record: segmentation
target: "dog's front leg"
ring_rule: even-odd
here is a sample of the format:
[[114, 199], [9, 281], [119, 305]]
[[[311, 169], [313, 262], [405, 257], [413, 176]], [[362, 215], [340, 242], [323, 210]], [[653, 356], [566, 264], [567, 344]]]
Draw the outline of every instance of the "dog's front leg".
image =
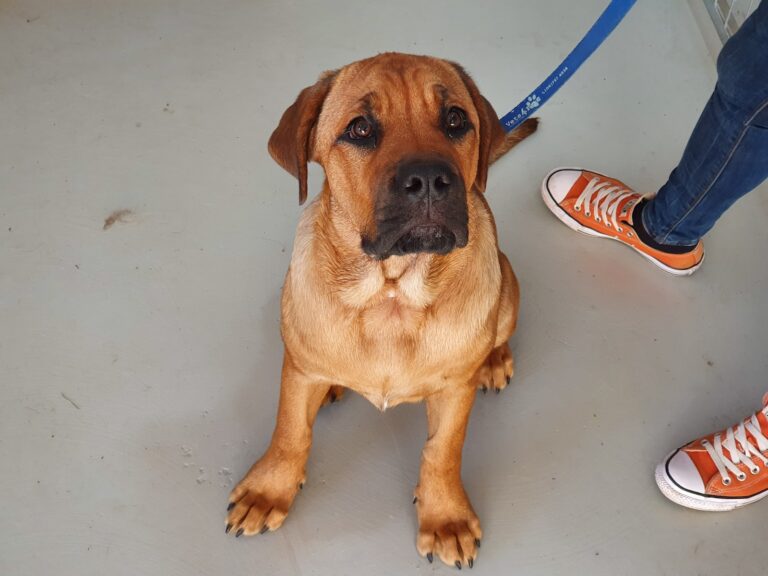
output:
[[226, 531], [233, 530], [236, 536], [251, 535], [270, 530], [275, 530], [281, 526], [298, 491], [303, 485], [305, 477], [305, 467], [312, 441], [312, 427], [317, 413], [330, 387], [309, 379], [294, 367], [286, 350], [283, 366], [279, 404], [276, 425], [270, 445], [266, 452], [252, 467], [230, 494]]
[[428, 439], [423, 451], [419, 483], [415, 491], [419, 525], [417, 550], [431, 561], [435, 552], [446, 564], [459, 567], [463, 564], [472, 567], [482, 536], [480, 523], [464, 490], [461, 478], [462, 449], [470, 412], [475, 398], [475, 388], [469, 384], [450, 387], [427, 398]]

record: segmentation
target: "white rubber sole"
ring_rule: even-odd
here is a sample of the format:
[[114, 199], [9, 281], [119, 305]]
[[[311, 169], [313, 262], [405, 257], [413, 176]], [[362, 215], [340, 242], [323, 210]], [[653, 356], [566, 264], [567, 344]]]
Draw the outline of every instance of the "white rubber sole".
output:
[[678, 451], [673, 451], [665, 460], [656, 467], [655, 478], [657, 484], [663, 495], [675, 503], [688, 508], [702, 511], [719, 512], [727, 512], [758, 501], [768, 496], [768, 491], [749, 498], [726, 498], [710, 497], [687, 491], [679, 487], [668, 474], [666, 465], [669, 460]]
[[603, 234], [582, 225], [559, 206], [550, 194], [547, 188], [547, 183], [551, 175], [562, 170], [573, 170], [582, 171], [582, 168], [576, 168], [558, 167], [551, 171], [543, 180], [541, 186], [541, 194], [545, 204], [548, 208], [560, 221], [573, 230], [590, 236], [609, 239], [616, 241], [630, 248], [661, 269], [675, 276], [689, 276], [699, 269], [703, 263], [705, 254], [702, 257], [701, 261], [693, 267], [683, 270], [672, 268], [658, 260], [616, 237]]

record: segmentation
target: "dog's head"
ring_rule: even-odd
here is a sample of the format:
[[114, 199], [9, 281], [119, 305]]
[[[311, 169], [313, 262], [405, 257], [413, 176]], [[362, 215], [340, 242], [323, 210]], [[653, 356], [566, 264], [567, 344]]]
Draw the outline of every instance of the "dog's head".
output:
[[473, 187], [484, 192], [494, 131], [499, 131], [497, 116], [467, 74], [456, 64], [428, 57], [388, 53], [348, 65], [340, 70], [323, 74], [317, 82], [300, 93], [295, 103], [286, 110], [269, 143], [270, 153], [281, 166], [299, 179], [299, 201], [303, 204], [307, 195], [307, 163], [312, 159], [323, 165], [333, 202], [352, 222], [361, 237], [361, 247], [369, 255], [382, 259], [395, 255], [423, 252], [443, 254], [468, 243], [468, 199]]

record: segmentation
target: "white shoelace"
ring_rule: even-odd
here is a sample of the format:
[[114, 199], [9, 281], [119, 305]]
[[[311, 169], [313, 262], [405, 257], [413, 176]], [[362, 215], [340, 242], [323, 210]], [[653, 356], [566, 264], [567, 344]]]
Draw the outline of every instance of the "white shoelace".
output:
[[[756, 457], [761, 460], [764, 466], [768, 467], [768, 458], [762, 453], [768, 450], [768, 439], [762, 433], [758, 419], [757, 414], [753, 414], [750, 418], [727, 430], [725, 441], [722, 440], [720, 432], [714, 436], [714, 445], [707, 440], [702, 440], [702, 444], [720, 473], [723, 482], [727, 487], [731, 482], [731, 478], [728, 472], [732, 472], [739, 481], [744, 481], [747, 475], [738, 468], [739, 463], [745, 463], [752, 474], [757, 474], [761, 470], [752, 458]], [[753, 440], [757, 442], [757, 447], [747, 436], [748, 431], [752, 436]], [[763, 415], [768, 416], [768, 406], [763, 409]], [[730, 457], [724, 455], [723, 448], [728, 450]]]
[[594, 211], [594, 218], [597, 222], [604, 221], [607, 226], [613, 226], [619, 233], [624, 231], [617, 219], [618, 208], [625, 199], [632, 198], [622, 210], [621, 217], [626, 216], [629, 209], [641, 200], [643, 196], [635, 191], [622, 187], [611, 182], [602, 180], [598, 177], [591, 179], [577, 199], [573, 209], [580, 211], [585, 205], [585, 215], [590, 217]]

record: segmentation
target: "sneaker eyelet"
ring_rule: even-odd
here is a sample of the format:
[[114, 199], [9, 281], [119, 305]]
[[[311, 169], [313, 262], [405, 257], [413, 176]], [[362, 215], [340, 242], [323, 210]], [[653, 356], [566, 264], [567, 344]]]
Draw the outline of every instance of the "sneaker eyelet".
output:
[[580, 212], [581, 211], [581, 207], [579, 206], [574, 206], [574, 210], [577, 212]]
[[588, 217], [592, 215], [591, 214], [588, 210], [586, 213], [585, 211], [585, 215]]
[[623, 232], [623, 228], [619, 227], [618, 229], [617, 227], [618, 232]]
[[760, 471], [759, 466], [756, 466], [750, 470], [751, 474], [753, 475], [757, 475]]
[[610, 222], [606, 222], [606, 226], [609, 228], [613, 227], [612, 226]]
[[727, 477], [722, 480], [723, 485], [728, 486], [731, 484], [731, 480], [730, 477]]
[[599, 223], [601, 222], [601, 219], [598, 217], [597, 218], [596, 216], [595, 221]]
[[746, 474], [742, 472], [737, 476], [737, 480], [739, 480], [740, 482], [744, 482], [742, 481], [746, 480]]
[[628, 232], [628, 237], [632, 238], [633, 237], [633, 233], [632, 232]]

